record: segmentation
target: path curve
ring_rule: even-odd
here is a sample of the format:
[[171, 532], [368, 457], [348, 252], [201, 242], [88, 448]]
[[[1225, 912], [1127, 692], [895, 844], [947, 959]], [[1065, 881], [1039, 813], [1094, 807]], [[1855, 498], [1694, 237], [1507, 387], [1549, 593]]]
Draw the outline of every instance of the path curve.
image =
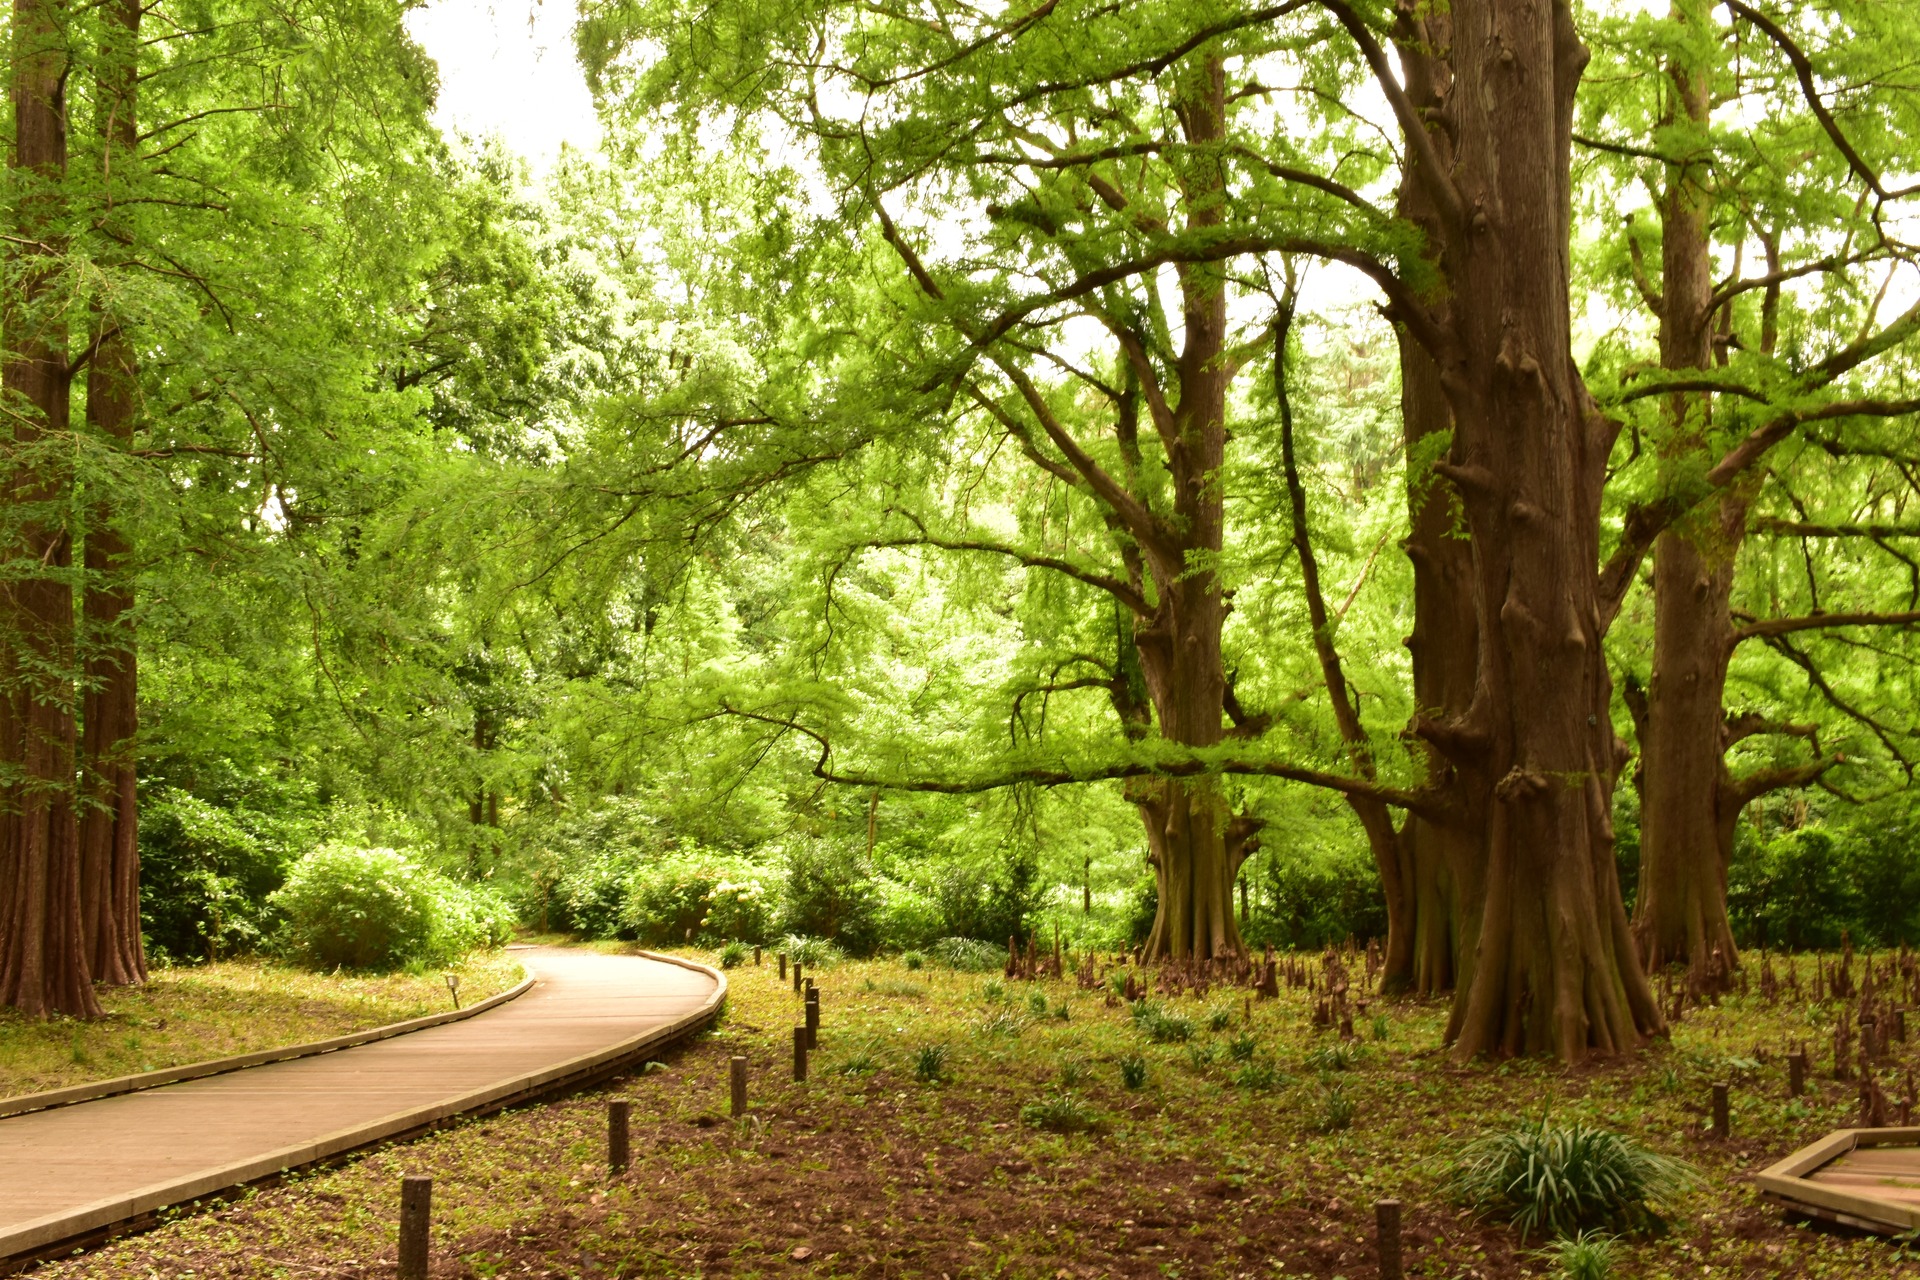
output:
[[315, 1162], [464, 1113], [491, 1109], [604, 1074], [712, 1021], [725, 997], [726, 981], [716, 970], [666, 957], [609, 955], [585, 950], [541, 947], [519, 952], [536, 980], [527, 994], [473, 1018], [351, 1048], [0, 1119], [0, 1261], [21, 1258], [177, 1204]]

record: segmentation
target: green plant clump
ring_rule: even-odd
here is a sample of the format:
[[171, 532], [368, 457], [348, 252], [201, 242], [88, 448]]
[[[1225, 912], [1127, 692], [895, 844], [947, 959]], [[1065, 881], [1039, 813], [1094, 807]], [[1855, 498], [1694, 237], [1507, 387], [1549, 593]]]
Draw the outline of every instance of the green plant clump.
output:
[[1605, 1233], [1584, 1231], [1557, 1241], [1538, 1255], [1553, 1266], [1558, 1280], [1610, 1280], [1619, 1252], [1617, 1241]]
[[502, 945], [512, 933], [513, 914], [505, 899], [489, 890], [459, 884], [392, 849], [326, 845], [309, 852], [294, 865], [284, 886], [272, 896], [272, 903], [286, 915], [283, 947], [299, 962], [318, 969], [382, 970], [446, 962], [474, 948]]
[[1330, 1134], [1351, 1128], [1355, 1113], [1355, 1106], [1351, 1098], [1345, 1094], [1343, 1086], [1337, 1083], [1327, 1083], [1313, 1125], [1314, 1129], [1321, 1134]]
[[1102, 1118], [1099, 1112], [1067, 1092], [1026, 1104], [1021, 1110], [1021, 1120], [1029, 1126], [1056, 1133], [1077, 1133], [1097, 1130], [1101, 1126]]
[[914, 1062], [914, 1075], [917, 1080], [924, 1083], [937, 1083], [946, 1078], [947, 1049], [944, 1045], [926, 1045], [917, 1051]]
[[827, 939], [801, 934], [789, 934], [782, 939], [779, 946], [793, 961], [810, 969], [820, 967], [844, 959], [844, 953]]
[[1146, 1060], [1142, 1057], [1137, 1055], [1131, 1055], [1120, 1060], [1119, 1067], [1123, 1085], [1129, 1090], [1136, 1090], [1145, 1086], [1148, 1072]]
[[901, 959], [903, 966], [910, 971], [918, 971], [924, 968], [927, 962], [927, 957], [923, 952], [916, 950], [909, 950], [902, 954]]
[[1005, 947], [971, 938], [950, 937], [937, 940], [928, 951], [934, 961], [950, 969], [966, 972], [990, 972], [1004, 968], [1007, 960]]
[[718, 963], [722, 969], [732, 969], [740, 966], [744, 961], [748, 953], [748, 949], [745, 944], [738, 941], [730, 941], [722, 948], [718, 955]]
[[1462, 1198], [1485, 1212], [1506, 1215], [1526, 1238], [1534, 1233], [1566, 1237], [1584, 1230], [1646, 1230], [1663, 1222], [1657, 1210], [1693, 1183], [1693, 1169], [1684, 1162], [1652, 1152], [1628, 1138], [1580, 1121], [1557, 1125], [1544, 1118], [1479, 1139], [1465, 1149], [1455, 1172], [1455, 1186]]

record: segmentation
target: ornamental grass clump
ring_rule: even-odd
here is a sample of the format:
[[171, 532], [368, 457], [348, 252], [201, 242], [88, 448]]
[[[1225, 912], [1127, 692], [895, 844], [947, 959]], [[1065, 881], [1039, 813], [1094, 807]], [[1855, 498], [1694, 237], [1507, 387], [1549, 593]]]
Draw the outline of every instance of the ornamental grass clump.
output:
[[1523, 1239], [1533, 1235], [1570, 1236], [1589, 1230], [1646, 1230], [1663, 1224], [1658, 1209], [1692, 1185], [1695, 1173], [1687, 1163], [1650, 1151], [1628, 1138], [1580, 1121], [1558, 1124], [1542, 1119], [1476, 1140], [1463, 1153], [1455, 1173], [1455, 1185], [1462, 1198], [1485, 1212], [1505, 1215], [1520, 1231]]
[[1553, 1266], [1556, 1280], [1611, 1280], [1619, 1253], [1618, 1241], [1603, 1232], [1581, 1232], [1576, 1235], [1562, 1239], [1536, 1255]]
[[1103, 1118], [1097, 1110], [1084, 1103], [1069, 1093], [1061, 1093], [1026, 1104], [1021, 1110], [1021, 1119], [1026, 1125], [1055, 1133], [1078, 1133], [1095, 1131], [1101, 1127]]

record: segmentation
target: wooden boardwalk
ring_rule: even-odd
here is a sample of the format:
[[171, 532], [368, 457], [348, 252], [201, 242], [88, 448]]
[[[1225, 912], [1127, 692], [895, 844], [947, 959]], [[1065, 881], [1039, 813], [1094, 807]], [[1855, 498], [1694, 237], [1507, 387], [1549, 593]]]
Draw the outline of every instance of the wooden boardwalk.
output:
[[0, 1263], [141, 1218], [157, 1209], [211, 1194], [424, 1127], [454, 1115], [495, 1107], [603, 1074], [704, 1024], [715, 1015], [725, 994], [725, 981], [714, 971], [657, 959], [540, 947], [521, 952], [537, 982], [524, 995], [474, 1017], [351, 1048], [0, 1119]]

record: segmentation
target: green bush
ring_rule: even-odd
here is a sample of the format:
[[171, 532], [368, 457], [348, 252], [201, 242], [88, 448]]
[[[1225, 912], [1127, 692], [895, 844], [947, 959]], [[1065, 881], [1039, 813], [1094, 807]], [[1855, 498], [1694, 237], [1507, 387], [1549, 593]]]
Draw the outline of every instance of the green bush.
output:
[[1455, 1174], [1456, 1187], [1463, 1199], [1483, 1211], [1504, 1214], [1527, 1236], [1538, 1232], [1557, 1237], [1592, 1229], [1637, 1230], [1659, 1225], [1658, 1207], [1683, 1191], [1694, 1180], [1691, 1166], [1643, 1148], [1633, 1140], [1586, 1123], [1553, 1124], [1545, 1118], [1480, 1139], [1465, 1149]]
[[882, 943], [880, 886], [863, 852], [849, 845], [825, 841], [801, 841], [786, 848], [786, 881], [782, 920], [787, 933], [828, 939], [854, 955], [871, 955]]
[[324, 845], [301, 857], [270, 901], [285, 914], [284, 946], [293, 957], [312, 967], [377, 970], [447, 961], [472, 948], [501, 944], [510, 934], [513, 921], [510, 905], [490, 890], [460, 885], [391, 849]]
[[1003, 969], [1007, 961], [1007, 953], [1004, 947], [993, 943], [964, 937], [948, 937], [936, 941], [929, 949], [931, 957], [935, 962], [953, 970], [965, 972], [991, 972]]
[[301, 849], [313, 844], [319, 819], [308, 792], [273, 779], [245, 777], [230, 770], [202, 769], [206, 795], [161, 782], [142, 785], [138, 834], [141, 877], [141, 920], [149, 951], [155, 958], [181, 961], [253, 951], [263, 946], [281, 922], [269, 901]]
[[1064, 1134], [1096, 1131], [1103, 1126], [1103, 1118], [1098, 1110], [1082, 1102], [1069, 1093], [1061, 1093], [1028, 1103], [1021, 1108], [1021, 1118], [1024, 1124], [1050, 1132]]

